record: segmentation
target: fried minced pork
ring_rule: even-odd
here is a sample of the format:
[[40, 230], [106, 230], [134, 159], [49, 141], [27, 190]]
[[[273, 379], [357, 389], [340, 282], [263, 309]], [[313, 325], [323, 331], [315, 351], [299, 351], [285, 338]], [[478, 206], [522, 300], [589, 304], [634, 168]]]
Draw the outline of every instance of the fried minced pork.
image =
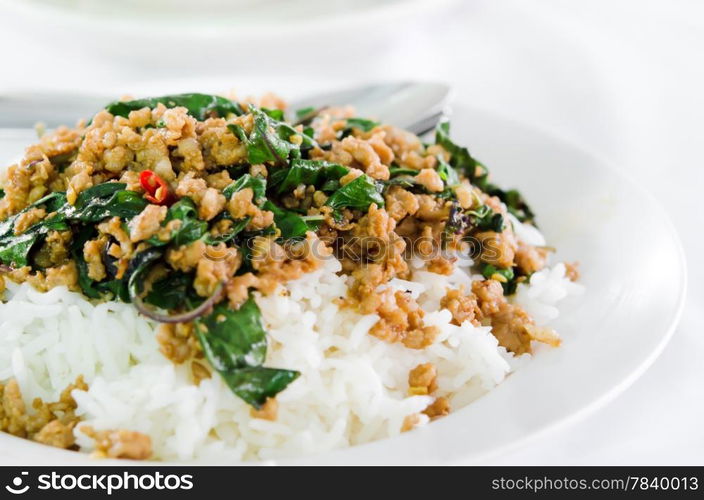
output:
[[75, 411], [77, 405], [70, 393], [75, 389], [86, 391], [88, 387], [80, 376], [62, 391], [58, 401], [51, 403], [47, 403], [36, 397], [32, 404], [32, 412], [28, 411], [22, 397], [19, 385], [15, 379], [11, 379], [5, 384], [0, 384], [0, 431], [7, 432], [16, 436], [31, 439], [38, 442], [65, 449], [73, 448], [75, 441], [73, 430], [80, 420]]
[[579, 266], [579, 262], [565, 262], [565, 273], [568, 279], [574, 282], [578, 280], [580, 276]]
[[501, 283], [492, 279], [481, 281], [474, 281], [472, 287], [472, 292], [476, 297], [478, 308], [483, 318], [482, 322], [492, 326], [492, 333], [503, 347], [518, 355], [532, 352], [531, 344], [533, 340], [556, 346], [560, 343], [559, 337], [555, 331], [548, 328], [536, 327], [532, 318], [524, 309], [517, 305], [509, 303], [504, 296]]
[[414, 395], [425, 395], [430, 394], [437, 389], [437, 371], [435, 367], [432, 363], [424, 363], [418, 365], [410, 371], [408, 379], [409, 389], [409, 394]]
[[160, 352], [168, 359], [177, 364], [183, 363], [191, 359], [197, 354], [201, 352], [200, 345], [194, 331], [194, 327], [192, 323], [164, 323], [159, 326], [156, 337], [159, 347]]
[[450, 413], [451, 408], [449, 398], [442, 396], [437, 398], [422, 412], [433, 420], [447, 415]]
[[524, 242], [519, 240], [517, 243], [517, 247], [514, 258], [516, 266], [521, 270], [524, 275], [529, 275], [542, 269], [545, 267], [548, 255], [548, 250], [529, 245]]
[[463, 288], [448, 290], [446, 294], [440, 301], [440, 306], [448, 310], [452, 313], [452, 323], [459, 326], [466, 321], [468, 321], [475, 325], [479, 325], [481, 320], [482, 314], [478, 304], [477, 297], [472, 293], [465, 293]]
[[428, 326], [423, 323], [424, 312], [409, 293], [400, 291], [394, 293], [387, 291], [380, 294], [382, 299], [376, 311], [380, 318], [372, 327], [369, 333], [374, 336], [388, 342], [401, 342], [407, 347], [413, 349], [422, 349], [432, 344], [439, 333], [439, 329], [434, 326]]
[[136, 243], [148, 239], [154, 235], [160, 230], [162, 221], [165, 220], [167, 213], [167, 207], [152, 204], [148, 204], [142, 212], [133, 218], [128, 225], [131, 243]]
[[277, 419], [278, 413], [278, 401], [274, 398], [267, 398], [267, 399], [260, 409], [250, 409], [250, 413], [252, 417], [265, 420], [274, 421]]
[[152, 444], [151, 439], [148, 435], [135, 431], [121, 429], [115, 430], [95, 430], [90, 426], [84, 425], [79, 427], [79, 430], [95, 441], [95, 449], [94, 456], [97, 458], [107, 458], [141, 460], [145, 460], [151, 457], [152, 453]]

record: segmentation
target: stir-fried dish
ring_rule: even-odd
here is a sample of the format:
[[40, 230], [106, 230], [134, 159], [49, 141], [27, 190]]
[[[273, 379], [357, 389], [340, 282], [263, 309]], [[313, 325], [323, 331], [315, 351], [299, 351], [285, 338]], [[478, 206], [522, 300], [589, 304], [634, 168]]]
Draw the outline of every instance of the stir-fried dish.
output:
[[[271, 97], [258, 105], [202, 94], [180, 95], [114, 102], [75, 128], [58, 128], [27, 149], [22, 161], [9, 167], [0, 182], [0, 292], [6, 280], [29, 283], [42, 292], [61, 285], [97, 301], [117, 300], [131, 303], [142, 315], [161, 323], [157, 336], [162, 354], [175, 363], [192, 362], [199, 378], [221, 376], [231, 391], [257, 411], [264, 411], [300, 374], [295, 370], [267, 365], [267, 335], [254, 294], [273, 294], [278, 286], [319, 268], [326, 257], [333, 256], [342, 263], [342, 273], [351, 277], [347, 295], [338, 298], [340, 306], [380, 317], [368, 333], [390, 343], [400, 343], [408, 349], [423, 349], [434, 342], [439, 328], [424, 323], [424, 313], [410, 293], [383, 288], [392, 278], [411, 279], [414, 261], [420, 260], [429, 272], [451, 275], [458, 254], [471, 254], [475, 273], [484, 275], [469, 288], [448, 289], [440, 304], [452, 313], [453, 324], [490, 325], [501, 346], [516, 354], [530, 353], [532, 340], [558, 346], [559, 338], [552, 329], [536, 326], [525, 310], [506, 299], [545, 264], [550, 248], [533, 246], [515, 237], [512, 220], [533, 225], [535, 216], [519, 192], [492, 185], [486, 167], [450, 138], [450, 123], [441, 121], [430, 144], [403, 130], [354, 115], [349, 108], [304, 109], [287, 115], [281, 102]], [[12, 416], [7, 403], [0, 412], [3, 429], [25, 437], [50, 433], [50, 422], [71, 421], [69, 395], [63, 407], [40, 425], [9, 425]], [[432, 394], [435, 375], [433, 366], [420, 365], [409, 374], [411, 388], [419, 394]], [[431, 418], [448, 413], [449, 402], [438, 397], [426, 411]]]

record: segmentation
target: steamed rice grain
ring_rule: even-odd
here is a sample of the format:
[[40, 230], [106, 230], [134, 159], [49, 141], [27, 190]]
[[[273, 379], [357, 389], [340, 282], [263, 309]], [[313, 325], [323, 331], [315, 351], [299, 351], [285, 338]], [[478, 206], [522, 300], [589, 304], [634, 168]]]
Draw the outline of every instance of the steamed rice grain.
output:
[[[336, 300], [346, 294], [349, 278], [337, 275], [341, 263], [330, 257], [324, 267], [286, 285], [273, 294], [257, 298], [269, 337], [268, 365], [298, 370], [302, 375], [277, 397], [280, 408], [275, 422], [254, 418], [248, 405], [233, 394], [218, 375], [193, 384], [190, 365], [175, 365], [159, 353], [154, 323], [140, 316], [130, 304], [112, 302], [95, 304], [61, 286], [41, 294], [26, 284], [8, 283], [7, 302], [0, 305], [0, 379], [17, 378], [27, 405], [36, 397], [52, 401], [81, 373], [89, 385], [88, 391], [73, 391], [83, 423], [98, 429], [131, 429], [151, 436], [155, 458], [169, 460], [211, 459], [232, 460], [265, 460], [323, 452], [400, 434], [405, 417], [422, 412], [435, 398], [408, 395], [408, 372], [420, 363], [432, 362], [438, 371], [438, 396], [448, 396], [454, 409], [465, 406], [500, 383], [522, 361], [499, 346], [489, 327], [451, 324], [451, 313], [438, 307], [447, 287], [470, 286], [472, 278], [464, 265], [448, 276], [417, 270], [413, 282], [393, 278], [386, 286], [411, 292], [426, 313], [425, 322], [441, 330], [435, 343], [424, 350], [409, 349], [400, 344], [387, 343], [367, 334], [379, 317], [375, 314], [364, 315], [338, 307]], [[581, 289], [566, 278], [563, 264], [535, 273], [529, 285], [520, 285], [515, 300], [542, 324], [557, 317], [556, 303]], [[77, 444], [84, 450], [93, 450], [94, 441], [76, 429]], [[428, 416], [420, 415], [420, 424], [428, 422]]]

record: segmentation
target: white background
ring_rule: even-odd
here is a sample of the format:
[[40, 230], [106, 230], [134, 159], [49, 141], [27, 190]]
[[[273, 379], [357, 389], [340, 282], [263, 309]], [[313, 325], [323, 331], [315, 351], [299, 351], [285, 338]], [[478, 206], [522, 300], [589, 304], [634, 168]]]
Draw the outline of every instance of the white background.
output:
[[[50, 17], [28, 22], [3, 9], [0, 13], [0, 93], [9, 89], [60, 88], [77, 90], [118, 89], [128, 91], [139, 82], [164, 78], [231, 77], [257, 75], [271, 78], [273, 90], [280, 88], [284, 78], [321, 75], [348, 81], [409, 78], [444, 80], [454, 84], [458, 99], [544, 129], [600, 156], [644, 185], [660, 198], [678, 230], [688, 258], [689, 274], [688, 302], [681, 323], [670, 344], [648, 372], [615, 401], [584, 420], [494, 460], [498, 464], [704, 464], [704, 262], [704, 238], [702, 234], [704, 179], [704, 1], [631, 0], [531, 1], [467, 0], [449, 8], [438, 7], [437, 12], [378, 19], [371, 15], [363, 25], [353, 23], [319, 36], [318, 47], [297, 50], [296, 36], [288, 34], [275, 61], [265, 49], [258, 60], [258, 45], [233, 47], [232, 58], [211, 57], [207, 51], [196, 54], [171, 50], [167, 61], [146, 52], [140, 56], [128, 51], [117, 55], [102, 49], [96, 34], [88, 31], [77, 45], [75, 31], [62, 33]], [[129, 43], [112, 34], [105, 34], [114, 49]], [[170, 49], [167, 41], [155, 38], [152, 43], [166, 54]]]

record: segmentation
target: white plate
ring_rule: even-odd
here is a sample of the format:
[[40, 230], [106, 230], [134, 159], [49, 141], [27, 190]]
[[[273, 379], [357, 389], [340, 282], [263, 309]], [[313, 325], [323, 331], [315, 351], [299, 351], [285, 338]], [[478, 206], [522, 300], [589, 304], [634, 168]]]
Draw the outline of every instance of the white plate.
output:
[[[489, 167], [499, 185], [519, 188], [535, 209], [539, 223], [550, 244], [558, 248], [559, 259], [580, 261], [585, 294], [562, 309], [562, 316], [555, 325], [565, 339], [561, 348], [544, 350], [492, 392], [467, 407], [421, 429], [391, 439], [288, 462], [293, 463], [356, 464], [478, 463], [588, 414], [620, 393], [650, 365], [669, 339], [681, 313], [686, 285], [686, 271], [683, 253], [672, 225], [655, 199], [594, 156], [533, 129], [488, 113], [461, 107], [455, 111], [452, 134], [457, 141], [467, 145]], [[2, 434], [0, 438], [0, 463], [69, 463], [90, 461], [86, 456], [50, 448]], [[21, 150], [20, 146], [0, 151], [0, 161], [4, 162]]]

